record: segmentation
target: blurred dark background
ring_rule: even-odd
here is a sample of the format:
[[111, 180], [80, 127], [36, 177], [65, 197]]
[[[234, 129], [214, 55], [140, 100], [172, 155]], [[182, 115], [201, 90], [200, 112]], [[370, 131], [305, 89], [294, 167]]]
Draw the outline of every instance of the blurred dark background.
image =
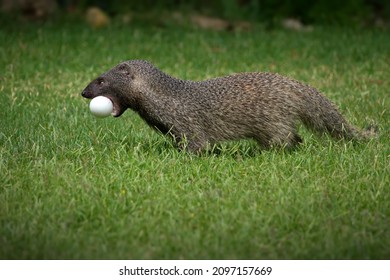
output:
[[331, 24], [335, 25], [376, 26], [383, 27], [388, 26], [390, 15], [390, 0], [320, 0], [316, 1], [310, 0], [218, 0], [214, 1], [204, 0], [131, 0], [125, 1], [115, 0], [111, 1], [95, 0], [1, 0], [1, 12], [3, 16], [17, 16], [32, 20], [49, 18], [64, 14], [82, 14], [90, 7], [98, 7], [112, 18], [116, 16], [130, 13], [135, 14], [142, 14], [163, 11], [175, 11], [200, 14], [225, 20], [240, 20], [270, 24], [288, 18], [293, 18], [304, 24]]

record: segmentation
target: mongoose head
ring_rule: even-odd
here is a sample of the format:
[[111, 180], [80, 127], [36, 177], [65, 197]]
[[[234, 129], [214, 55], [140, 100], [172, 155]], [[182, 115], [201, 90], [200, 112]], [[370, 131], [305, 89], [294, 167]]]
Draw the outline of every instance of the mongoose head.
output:
[[83, 91], [81, 95], [86, 98], [91, 99], [100, 96], [104, 96], [110, 99], [113, 104], [113, 110], [112, 114], [115, 118], [121, 116], [128, 107], [138, 112], [139, 105], [142, 100], [144, 93], [147, 89], [145, 82], [147, 78], [156, 68], [151, 64], [145, 61], [139, 60], [129, 60], [131, 61], [126, 61], [119, 64], [110, 70], [104, 73], [91, 82]]

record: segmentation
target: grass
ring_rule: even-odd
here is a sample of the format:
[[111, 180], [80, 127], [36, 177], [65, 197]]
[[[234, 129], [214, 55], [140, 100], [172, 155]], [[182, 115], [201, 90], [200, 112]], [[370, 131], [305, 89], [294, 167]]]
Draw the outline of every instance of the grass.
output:
[[[5, 24], [0, 31], [0, 241], [0, 258], [6, 259], [390, 259], [390, 140], [389, 135], [390, 33], [372, 30], [348, 30], [318, 27], [312, 33], [292, 33], [280, 30], [237, 33], [205, 31], [179, 27], [162, 28], [137, 24], [130, 26], [114, 25], [106, 29], [93, 31], [82, 23]], [[304, 145], [293, 152], [260, 151], [254, 142], [244, 141], [222, 144], [216, 153], [197, 156], [176, 151], [168, 139], [152, 131], [135, 113], [128, 111], [120, 118], [95, 119], [88, 111], [88, 101], [81, 99], [80, 93], [90, 80], [121, 61], [136, 58], [148, 59], [173, 76], [198, 80], [240, 71], [274, 71], [308, 83], [320, 89], [339, 106], [347, 118], [359, 127], [375, 121], [380, 130], [380, 137], [362, 145], [313, 136], [302, 127]]]

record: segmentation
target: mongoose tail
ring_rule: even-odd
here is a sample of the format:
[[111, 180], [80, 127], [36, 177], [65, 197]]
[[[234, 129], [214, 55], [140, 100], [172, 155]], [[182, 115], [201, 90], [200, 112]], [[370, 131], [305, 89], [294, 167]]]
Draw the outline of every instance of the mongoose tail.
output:
[[308, 87], [310, 92], [304, 98], [306, 102], [303, 103], [305, 107], [300, 110], [300, 119], [306, 127], [318, 133], [327, 133], [336, 139], [342, 139], [354, 141], [362, 141], [371, 139], [377, 135], [377, 127], [371, 126], [364, 130], [360, 130], [349, 123], [343, 116], [335, 105], [323, 95], [313, 88]]

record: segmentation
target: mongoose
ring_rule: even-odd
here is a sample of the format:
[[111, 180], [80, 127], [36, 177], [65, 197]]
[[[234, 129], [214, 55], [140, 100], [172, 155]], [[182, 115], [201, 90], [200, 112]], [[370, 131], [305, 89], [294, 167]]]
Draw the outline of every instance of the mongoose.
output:
[[150, 126], [163, 133], [172, 135], [179, 148], [184, 148], [189, 151], [198, 153], [211, 145], [227, 140], [250, 138], [254, 139], [264, 148], [275, 147], [282, 147], [293, 148], [303, 140], [297, 133], [297, 126], [300, 121], [308, 128], [321, 133], [327, 132], [336, 139], [343, 138], [349, 140], [362, 140], [370, 137], [370, 131], [361, 131], [350, 125], [340, 113], [334, 104], [314, 88], [299, 82], [274, 73], [253, 72], [233, 74], [228, 76], [201, 81], [192, 81], [175, 78], [163, 72], [147, 61], [139, 60], [129, 60], [121, 63], [92, 81], [82, 92], [82, 96], [89, 99], [101, 95], [110, 98], [114, 105], [112, 115], [119, 118], [128, 107], [137, 112]]

